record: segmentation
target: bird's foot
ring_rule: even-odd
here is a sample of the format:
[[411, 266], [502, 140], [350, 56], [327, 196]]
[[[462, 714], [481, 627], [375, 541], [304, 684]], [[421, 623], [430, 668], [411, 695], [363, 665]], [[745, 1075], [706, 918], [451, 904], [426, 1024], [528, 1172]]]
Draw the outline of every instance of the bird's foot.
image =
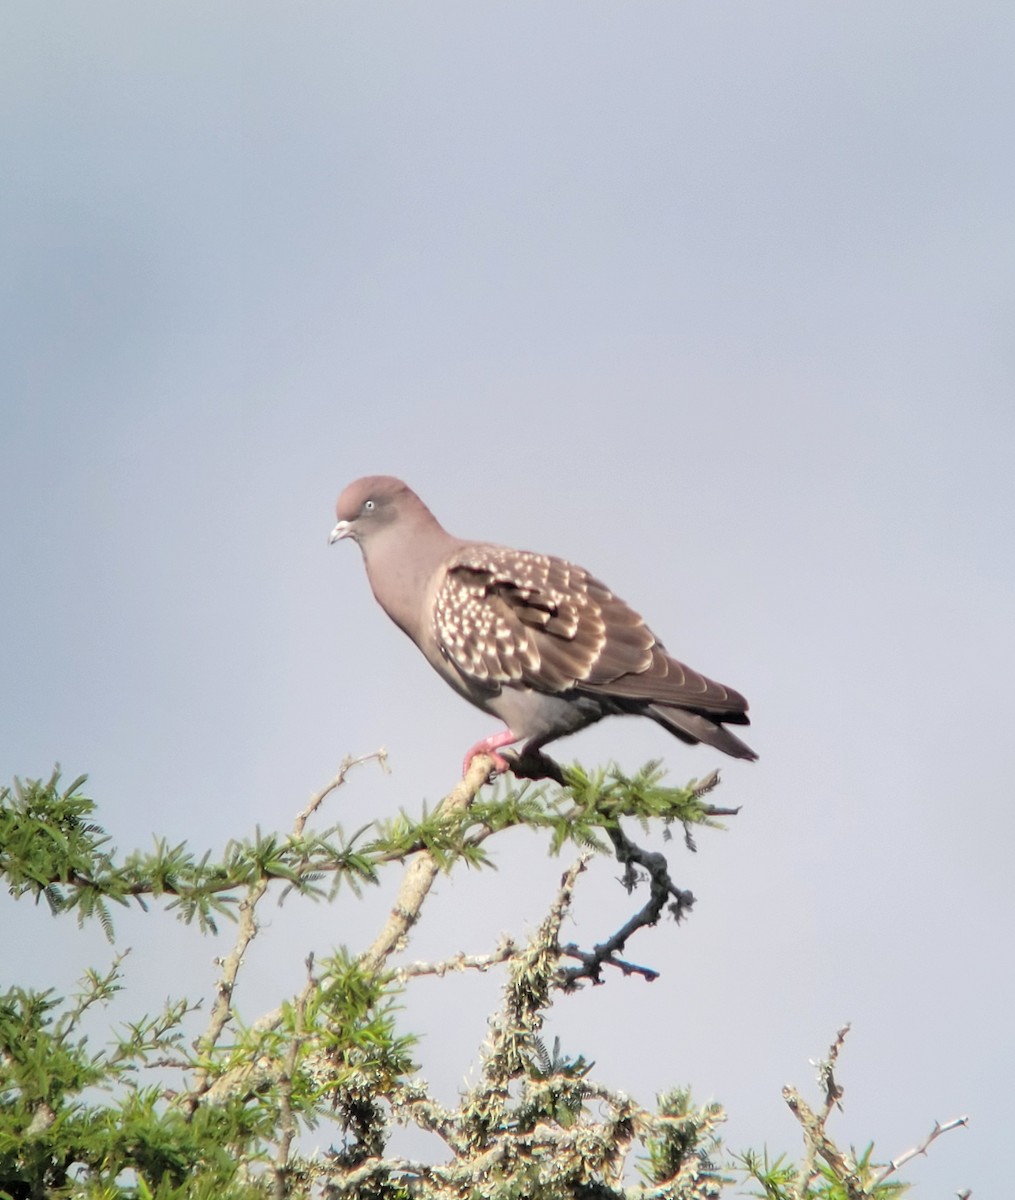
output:
[[508, 770], [511, 766], [506, 759], [496, 751], [501, 747], [511, 744], [518, 740], [511, 730], [507, 729], [498, 734], [492, 735], [475, 744], [466, 754], [463, 764], [463, 776], [468, 773], [472, 761], [477, 755], [484, 754], [490, 756], [495, 762], [495, 773], [499, 774]]
[[563, 787], [567, 785], [562, 769], [558, 763], [539, 750], [524, 750], [520, 751], [512, 749], [505, 756], [507, 764], [515, 777], [519, 779], [538, 780], [550, 779]]

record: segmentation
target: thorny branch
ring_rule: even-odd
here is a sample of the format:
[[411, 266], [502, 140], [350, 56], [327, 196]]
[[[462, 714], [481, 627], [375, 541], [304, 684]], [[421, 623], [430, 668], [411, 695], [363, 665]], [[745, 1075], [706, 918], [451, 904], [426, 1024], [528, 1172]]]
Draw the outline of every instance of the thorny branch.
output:
[[[522, 1157], [533, 1164], [541, 1161], [554, 1164], [557, 1171], [567, 1160], [596, 1158], [599, 1169], [606, 1170], [623, 1152], [638, 1128], [655, 1129], [659, 1118], [606, 1089], [582, 1083], [582, 1096], [598, 1099], [611, 1113], [599, 1128], [583, 1123], [570, 1128], [545, 1120], [519, 1124], [512, 1116], [511, 1082], [526, 1075], [526, 1048], [540, 1027], [559, 953], [558, 937], [561, 924], [570, 907], [576, 880], [588, 860], [584, 854], [565, 872], [549, 912], [526, 946], [519, 948], [503, 944], [499, 952], [511, 957], [512, 965], [501, 1010], [493, 1017], [480, 1080], [455, 1115], [442, 1112], [440, 1134], [455, 1154], [451, 1163], [436, 1165], [372, 1155], [329, 1181], [334, 1195], [356, 1195], [371, 1180], [398, 1181], [411, 1187], [424, 1181], [435, 1195], [451, 1196], [473, 1191], [484, 1178], [497, 1175]], [[574, 1081], [563, 1076], [540, 1079], [538, 1084], [549, 1096], [555, 1084], [573, 1085]]]
[[570, 907], [577, 878], [586, 866], [588, 855], [582, 855], [564, 874], [553, 902], [546, 916], [525, 947], [513, 957], [501, 1007], [490, 1019], [481, 1077], [462, 1105], [465, 1125], [476, 1124], [485, 1129], [505, 1127], [510, 1081], [522, 1073], [532, 1039], [540, 1031], [559, 959], [559, 929]]
[[[905, 1152], [889, 1163], [875, 1180], [872, 1186], [872, 1190], [882, 1184], [894, 1173], [910, 1160], [920, 1155], [925, 1155], [930, 1145], [940, 1136], [956, 1128], [969, 1126], [969, 1117], [964, 1115], [941, 1124], [935, 1121], [934, 1127], [924, 1140], [918, 1145]], [[967, 1198], [971, 1193], [967, 1190], [964, 1194]]]

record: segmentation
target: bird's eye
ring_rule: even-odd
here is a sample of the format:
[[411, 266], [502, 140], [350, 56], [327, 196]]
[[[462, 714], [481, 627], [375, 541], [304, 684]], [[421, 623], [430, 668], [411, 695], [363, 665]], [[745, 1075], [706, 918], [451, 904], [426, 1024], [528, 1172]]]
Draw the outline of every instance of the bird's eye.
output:
[[375, 507], [375, 502], [371, 499], [367, 499], [363, 505], [363, 511], [372, 511]]

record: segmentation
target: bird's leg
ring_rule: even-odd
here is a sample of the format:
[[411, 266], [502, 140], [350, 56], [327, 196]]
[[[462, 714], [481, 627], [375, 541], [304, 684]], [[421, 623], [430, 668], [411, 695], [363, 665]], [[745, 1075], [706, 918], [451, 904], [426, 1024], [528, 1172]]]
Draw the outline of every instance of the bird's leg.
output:
[[467, 774], [473, 758], [480, 754], [486, 754], [492, 757], [496, 765], [495, 769], [497, 773], [503, 773], [509, 769], [509, 763], [504, 757], [497, 753], [498, 748], [517, 742], [518, 738], [510, 729], [506, 729], [500, 733], [492, 735], [475, 744], [466, 754], [463, 765], [463, 775]]

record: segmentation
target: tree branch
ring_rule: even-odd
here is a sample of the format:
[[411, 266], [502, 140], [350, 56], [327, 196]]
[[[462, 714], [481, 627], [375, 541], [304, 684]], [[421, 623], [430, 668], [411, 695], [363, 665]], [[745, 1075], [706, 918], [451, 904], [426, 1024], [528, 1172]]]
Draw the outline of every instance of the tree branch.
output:
[[306, 806], [296, 817], [293, 828], [293, 835], [296, 839], [302, 836], [307, 822], [329, 795], [344, 784], [347, 776], [352, 769], [371, 761], [376, 761], [385, 773], [389, 773], [386, 748], [382, 747], [377, 751], [357, 757], [348, 756], [343, 760], [335, 777], [318, 792], [312, 795]]
[[805, 1154], [793, 1191], [794, 1200], [805, 1200], [811, 1193], [810, 1186], [817, 1174], [816, 1159], [822, 1157], [845, 1190], [848, 1200], [868, 1200], [891, 1175], [912, 1158], [925, 1153], [934, 1140], [950, 1130], [968, 1124], [968, 1117], [962, 1116], [942, 1125], [936, 1122], [930, 1134], [918, 1145], [893, 1160], [874, 1178], [870, 1180], [866, 1158], [859, 1165], [840, 1150], [827, 1134], [826, 1123], [833, 1109], [838, 1106], [844, 1093], [834, 1076], [834, 1069], [850, 1027], [848, 1023], [839, 1029], [825, 1059], [815, 1064], [825, 1095], [821, 1111], [815, 1114], [792, 1086], [783, 1087], [784, 1098], [804, 1130]]
[[[313, 973], [314, 957], [311, 952], [306, 961], [307, 981], [294, 1007], [294, 1024], [289, 1045], [285, 1054], [283, 1068], [278, 1081], [279, 1089], [279, 1137], [277, 1150], [271, 1165], [276, 1200], [284, 1200], [289, 1194], [289, 1154], [298, 1130], [297, 1122], [292, 1105], [292, 1086], [298, 1060], [305, 1038], [306, 1007], [318, 985]], [[313, 810], [308, 805], [307, 816]]]
[[[437, 858], [423, 847], [416, 851], [404, 874], [394, 906], [383, 929], [369, 949], [360, 957], [360, 965], [367, 971], [378, 972], [392, 953], [403, 945], [439, 870]], [[219, 1103], [239, 1091], [254, 1091], [280, 1076], [278, 1062], [264, 1059], [229, 1071], [213, 1082], [204, 1068], [197, 1075], [194, 1087], [182, 1101], [187, 1112], [192, 1113], [204, 1094], [212, 1103]], [[448, 813], [468, 808], [488, 778], [495, 764], [489, 756], [477, 755], [468, 774], [438, 805], [437, 811]], [[253, 1036], [266, 1034], [277, 1028], [282, 1020], [283, 1010], [280, 1006], [259, 1018], [249, 1029]], [[309, 802], [296, 820], [304, 822], [343, 776], [341, 770], [338, 776]], [[381, 752], [352, 762], [357, 763], [385, 753]]]
[[[419, 851], [407, 867], [393, 908], [384, 927], [373, 943], [361, 957], [361, 965], [368, 970], [377, 972], [394, 951], [404, 946], [409, 932], [418, 919], [421, 907], [440, 870], [436, 856], [424, 848]], [[473, 760], [468, 773], [437, 807], [439, 812], [448, 814], [467, 809], [489, 777], [495, 765], [491, 755], [477, 755]]]
[[[238, 974], [249, 946], [259, 931], [255, 910], [271, 882], [270, 876], [264, 875], [254, 880], [240, 904], [237, 936], [232, 951], [220, 961], [222, 970], [216, 985], [216, 996], [205, 1033], [197, 1039], [196, 1048], [200, 1056], [205, 1059], [209, 1057], [232, 1014], [232, 998]], [[332, 780], [311, 797], [307, 805], [296, 817], [293, 826], [293, 837], [301, 837], [307, 822], [329, 795], [344, 784], [349, 773], [355, 767], [375, 760], [386, 770], [387, 751], [382, 749], [356, 758], [347, 756]], [[210, 1071], [202, 1066], [196, 1071], [193, 1088], [181, 1099], [181, 1105], [188, 1116], [193, 1114], [202, 1096], [213, 1086]]]
[[395, 972], [395, 979], [402, 980], [429, 975], [442, 977], [449, 972], [460, 972], [470, 968], [485, 972], [491, 967], [502, 963], [512, 958], [520, 949], [517, 943], [510, 937], [504, 937], [495, 951], [485, 955], [466, 956], [462, 951], [448, 959], [435, 963], [417, 962], [403, 966]]
[[649, 875], [650, 895], [646, 904], [606, 941], [597, 945], [589, 952], [583, 952], [573, 942], [564, 947], [564, 953], [581, 961], [582, 966], [564, 969], [560, 985], [566, 990], [573, 989], [582, 978], [589, 978], [595, 984], [602, 983], [601, 972], [603, 965], [615, 966], [625, 974], [638, 973], [650, 982], [659, 976], [657, 971], [629, 963], [617, 957], [633, 934], [640, 928], [655, 925], [667, 904], [678, 921], [695, 903], [691, 892], [677, 888], [670, 878], [667, 860], [662, 854], [644, 850], [629, 839], [618, 825], [605, 830], [613, 843], [617, 859], [625, 866], [623, 882], [630, 893], [639, 881], [635, 867], [640, 866]]
[[[924, 1140], [918, 1145], [908, 1150], [888, 1164], [875, 1180], [872, 1186], [872, 1190], [884, 1183], [888, 1178], [906, 1163], [917, 1156], [925, 1155], [929, 1147], [938, 1137], [956, 1128], [969, 1126], [969, 1117], [964, 1115], [942, 1124], [935, 1121], [934, 1127]], [[972, 1194], [967, 1191], [964, 1195]]]
[[[825, 1102], [820, 1116], [815, 1118], [822, 1131], [833, 1107], [839, 1103], [844, 1091], [834, 1080], [834, 1068], [850, 1027], [848, 1022], [837, 1031], [835, 1039], [831, 1045], [826, 1059], [818, 1063], [811, 1063], [818, 1068], [818, 1078], [825, 1090]], [[805, 1200], [811, 1182], [816, 1175], [815, 1160], [818, 1149], [818, 1143], [814, 1138], [805, 1136], [805, 1156], [801, 1167], [795, 1192], [796, 1200]]]
[[[802, 1126], [809, 1159], [813, 1163], [815, 1156], [819, 1156], [826, 1162], [845, 1189], [848, 1200], [865, 1200], [868, 1194], [856, 1176], [855, 1165], [835, 1144], [827, 1134], [824, 1127], [824, 1121], [815, 1114], [792, 1086], [787, 1085], [781, 1090], [787, 1104]], [[801, 1198], [807, 1195], [805, 1186], [796, 1193]]]

